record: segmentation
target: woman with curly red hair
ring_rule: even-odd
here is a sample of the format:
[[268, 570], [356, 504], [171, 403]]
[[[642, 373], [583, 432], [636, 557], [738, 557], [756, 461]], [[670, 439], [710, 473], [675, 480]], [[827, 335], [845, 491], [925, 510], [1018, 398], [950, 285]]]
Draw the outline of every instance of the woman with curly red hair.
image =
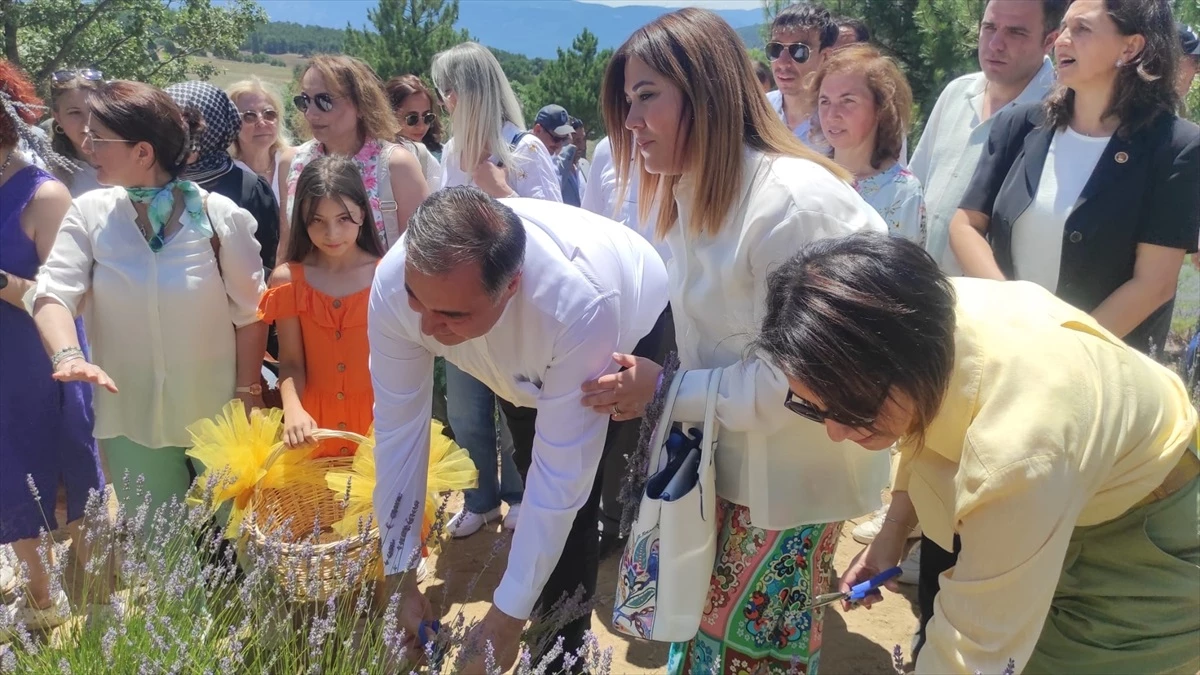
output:
[[[8, 60], [0, 61], [0, 232], [0, 373], [0, 466], [0, 544], [11, 544], [29, 579], [15, 603], [0, 608], [6, 616], [0, 626], [50, 627], [64, 623], [69, 613], [67, 598], [61, 587], [52, 592], [48, 571], [38, 556], [39, 531], [58, 529], [54, 504], [61, 484], [67, 491], [67, 520], [73, 524], [81, 519], [90, 490], [103, 491], [104, 483], [93, 434], [90, 386], [82, 382], [60, 382], [53, 379], [51, 360], [42, 345], [36, 325], [27, 310], [38, 268], [45, 261], [72, 200], [68, 189], [47, 172], [26, 162], [17, 150], [18, 140], [25, 139], [35, 151], [46, 151], [28, 125], [36, 121], [41, 104], [26, 76]], [[83, 349], [87, 349], [81, 322], [76, 320], [72, 328]], [[0, 628], [0, 643], [12, 637], [8, 628]]]

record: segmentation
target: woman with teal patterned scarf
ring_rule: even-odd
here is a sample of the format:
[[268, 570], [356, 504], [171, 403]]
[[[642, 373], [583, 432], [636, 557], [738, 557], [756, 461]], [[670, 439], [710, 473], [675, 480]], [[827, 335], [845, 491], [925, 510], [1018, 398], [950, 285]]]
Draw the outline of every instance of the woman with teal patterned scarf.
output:
[[[253, 218], [222, 195], [204, 193], [195, 183], [178, 179], [203, 124], [194, 111], [182, 111], [162, 90], [143, 84], [116, 80], [100, 86], [90, 99], [83, 148], [105, 187], [75, 199], [39, 276], [35, 320], [51, 353], [55, 379], [96, 384], [95, 434], [105, 455], [119, 499], [130, 506], [143, 502], [139, 490], [149, 493], [152, 510], [173, 498], [182, 499], [198, 468], [190, 466], [184, 452], [190, 442], [186, 427], [195, 420], [215, 415], [230, 398], [238, 397], [248, 406], [261, 406], [259, 370], [267, 328], [256, 319], [257, 302], [265, 284]], [[80, 351], [72, 320], [82, 313], [92, 349], [91, 361]]]

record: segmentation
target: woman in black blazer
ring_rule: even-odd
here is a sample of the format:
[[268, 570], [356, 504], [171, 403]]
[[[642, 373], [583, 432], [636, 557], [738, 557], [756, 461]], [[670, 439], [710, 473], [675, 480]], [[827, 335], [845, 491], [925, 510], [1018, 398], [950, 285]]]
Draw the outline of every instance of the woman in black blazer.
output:
[[1055, 45], [1059, 85], [1046, 102], [1011, 109], [997, 119], [971, 184], [949, 228], [952, 248], [966, 276], [1036, 281], [1072, 304], [1092, 314], [1100, 324], [1140, 351], [1161, 350], [1168, 332], [1178, 276], [1186, 252], [1195, 250], [1200, 226], [1200, 127], [1177, 117], [1178, 99], [1174, 88], [1179, 56], [1176, 33], [1167, 0], [1076, 0], [1068, 10]]

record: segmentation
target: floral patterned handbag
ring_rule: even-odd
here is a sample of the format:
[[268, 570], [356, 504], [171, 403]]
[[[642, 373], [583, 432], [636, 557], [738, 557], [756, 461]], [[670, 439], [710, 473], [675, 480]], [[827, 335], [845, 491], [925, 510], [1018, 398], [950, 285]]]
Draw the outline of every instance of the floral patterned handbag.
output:
[[[701, 431], [691, 430], [692, 440], [697, 440], [700, 456], [695, 483], [682, 494], [669, 495], [669, 490], [657, 489], [664, 483], [655, 475], [649, 478], [619, 566], [613, 620], [614, 630], [630, 636], [657, 641], [676, 642], [690, 640], [698, 630], [711, 578], [716, 551], [714, 451], [717, 431], [715, 410], [721, 375], [717, 369], [710, 372], [705, 417]], [[665, 399], [663, 414], [651, 437], [649, 466], [651, 475], [659, 472], [666, 446], [672, 435], [671, 411], [684, 373], [680, 372], [672, 381]]]

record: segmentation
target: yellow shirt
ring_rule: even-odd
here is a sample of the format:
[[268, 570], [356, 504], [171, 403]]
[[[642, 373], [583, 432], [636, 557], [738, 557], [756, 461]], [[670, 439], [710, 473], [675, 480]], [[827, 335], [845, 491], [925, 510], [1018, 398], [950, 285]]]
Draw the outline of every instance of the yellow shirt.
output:
[[954, 372], [942, 407], [928, 429], [923, 449], [905, 442], [895, 489], [908, 491], [926, 536], [949, 551], [957, 533], [963, 547], [956, 566], [941, 576], [941, 588], [915, 672], [943, 674], [1003, 671], [1010, 658], [1024, 665], [1036, 645], [1062, 570], [1067, 547], [1074, 528], [1116, 519], [1160, 484], [1196, 436], [1197, 415], [1179, 378], [1099, 326], [1094, 320], [1033, 283], [954, 279], [958, 299]]

